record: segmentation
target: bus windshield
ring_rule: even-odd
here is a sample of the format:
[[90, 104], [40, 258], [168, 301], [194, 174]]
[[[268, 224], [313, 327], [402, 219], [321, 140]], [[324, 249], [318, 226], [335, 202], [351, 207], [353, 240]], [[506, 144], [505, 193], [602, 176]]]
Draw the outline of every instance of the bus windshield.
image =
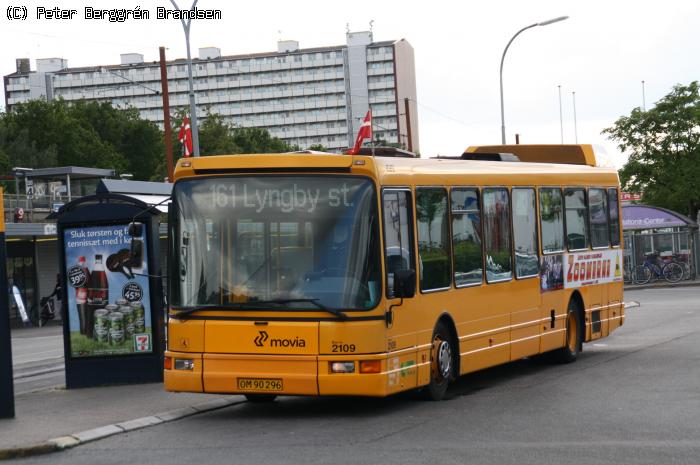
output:
[[207, 307], [254, 308], [257, 302], [271, 310], [316, 310], [320, 308], [344, 310], [367, 310], [376, 306], [381, 295], [379, 233], [376, 194], [373, 183], [366, 178], [347, 176], [261, 176], [200, 178], [180, 181], [174, 186], [170, 231], [170, 304], [177, 308]]

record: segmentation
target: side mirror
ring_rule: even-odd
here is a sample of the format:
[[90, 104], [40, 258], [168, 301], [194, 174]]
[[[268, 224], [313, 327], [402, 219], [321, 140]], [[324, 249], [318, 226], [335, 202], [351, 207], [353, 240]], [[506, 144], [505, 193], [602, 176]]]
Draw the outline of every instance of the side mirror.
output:
[[394, 297], [399, 298], [410, 298], [415, 295], [416, 287], [416, 271], [412, 269], [401, 269], [403, 270], [396, 271], [394, 275]]

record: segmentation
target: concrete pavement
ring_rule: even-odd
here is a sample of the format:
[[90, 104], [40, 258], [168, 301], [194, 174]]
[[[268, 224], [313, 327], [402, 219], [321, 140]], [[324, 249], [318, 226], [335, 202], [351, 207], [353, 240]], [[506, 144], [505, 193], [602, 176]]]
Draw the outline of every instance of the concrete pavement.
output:
[[174, 420], [199, 413], [213, 410], [244, 401], [242, 396], [226, 396], [166, 393], [161, 383], [152, 384], [104, 387], [72, 390], [58, 389], [45, 390], [19, 395], [15, 399], [16, 419], [0, 419], [0, 459], [13, 458], [51, 452], [121, 433]]
[[217, 409], [243, 401], [242, 396], [225, 396], [166, 393], [161, 383], [69, 390], [65, 389], [62, 328], [58, 325], [41, 328], [22, 328], [12, 330], [13, 373], [15, 392], [16, 419], [0, 419], [0, 459], [12, 458], [52, 452], [116, 434], [170, 421], [203, 412]]

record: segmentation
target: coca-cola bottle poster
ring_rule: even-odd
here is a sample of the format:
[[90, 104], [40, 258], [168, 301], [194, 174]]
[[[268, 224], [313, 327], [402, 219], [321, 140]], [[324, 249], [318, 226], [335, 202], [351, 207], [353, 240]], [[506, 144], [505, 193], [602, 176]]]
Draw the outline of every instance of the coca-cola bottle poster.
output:
[[67, 287], [68, 320], [70, 335], [71, 357], [83, 357], [146, 353], [152, 352], [152, 332], [149, 287], [148, 252], [145, 237], [133, 237], [128, 234], [128, 225], [110, 225], [68, 228], [64, 229], [64, 239]]

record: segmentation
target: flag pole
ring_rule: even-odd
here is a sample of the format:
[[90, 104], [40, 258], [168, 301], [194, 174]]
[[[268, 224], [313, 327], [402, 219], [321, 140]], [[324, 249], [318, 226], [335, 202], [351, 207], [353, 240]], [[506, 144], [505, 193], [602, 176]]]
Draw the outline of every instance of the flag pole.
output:
[[375, 157], [374, 135], [373, 126], [373, 117], [371, 111], [371, 107], [369, 108], [370, 120], [370, 140], [372, 157]]

